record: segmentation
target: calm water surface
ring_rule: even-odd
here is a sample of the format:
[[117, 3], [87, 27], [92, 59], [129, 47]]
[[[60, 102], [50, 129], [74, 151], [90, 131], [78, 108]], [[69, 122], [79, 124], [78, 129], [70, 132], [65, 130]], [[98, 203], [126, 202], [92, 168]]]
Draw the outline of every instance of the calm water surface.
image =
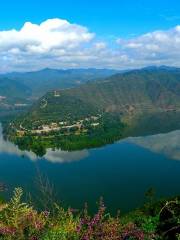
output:
[[96, 149], [79, 151], [70, 153], [58, 150], [54, 152], [49, 149], [44, 157], [40, 159], [34, 154], [30, 152], [22, 152], [16, 146], [9, 142], [4, 141], [1, 133], [0, 138], [0, 182], [4, 182], [8, 187], [7, 195], [17, 186], [23, 187], [26, 192], [34, 193], [37, 189], [37, 176], [41, 174], [49, 179], [54, 186], [57, 197], [61, 201], [63, 205], [79, 209], [83, 207], [85, 202], [87, 202], [91, 210], [95, 209], [97, 200], [102, 196], [111, 213], [120, 208], [124, 212], [131, 210], [141, 205], [144, 200], [144, 194], [149, 187], [154, 187], [160, 196], [168, 196], [180, 194], [180, 131], [175, 131], [170, 133], [144, 137], [130, 138], [126, 139], [115, 144]]

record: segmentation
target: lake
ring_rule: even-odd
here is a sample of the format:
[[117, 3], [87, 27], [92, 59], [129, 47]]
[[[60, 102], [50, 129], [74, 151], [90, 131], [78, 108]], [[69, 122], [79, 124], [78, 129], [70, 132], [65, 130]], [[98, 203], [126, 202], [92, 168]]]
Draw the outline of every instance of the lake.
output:
[[5, 194], [8, 198], [15, 187], [19, 186], [23, 187], [24, 191], [38, 197], [38, 179], [47, 179], [54, 187], [54, 191], [57, 199], [60, 200], [63, 206], [70, 206], [76, 209], [81, 209], [86, 201], [91, 211], [94, 211], [97, 202], [102, 195], [106, 205], [113, 214], [118, 208], [124, 213], [142, 205], [145, 199], [144, 196], [145, 192], [151, 187], [156, 189], [158, 197], [180, 195], [180, 131], [176, 131], [165, 134], [160, 134], [152, 136], [129, 138], [107, 146], [96, 149], [87, 150], [72, 152], [66, 152], [59, 150], [53, 151], [49, 149], [43, 158], [38, 158], [34, 153], [20, 150], [16, 146], [9, 142], [4, 141], [0, 131], [0, 182], [7, 184], [8, 190]]

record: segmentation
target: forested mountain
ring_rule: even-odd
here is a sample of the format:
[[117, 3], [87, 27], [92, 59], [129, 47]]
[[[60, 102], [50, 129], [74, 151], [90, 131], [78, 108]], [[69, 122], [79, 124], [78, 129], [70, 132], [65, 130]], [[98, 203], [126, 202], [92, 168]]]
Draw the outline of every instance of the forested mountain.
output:
[[[68, 88], [77, 87], [83, 84], [91, 82], [100, 82], [112, 76], [115, 76], [112, 78], [122, 78], [122, 75], [127, 78], [128, 72], [129, 71], [125, 71], [121, 72], [116, 70], [106, 69], [71, 69], [67, 70], [49, 69], [47, 68], [42, 70], [33, 72], [18, 73], [18, 72], [3, 74], [0, 75], [0, 80], [1, 92], [3, 92], [3, 96], [9, 97], [9, 100], [23, 98], [24, 100], [28, 98], [32, 99], [36, 99], [43, 96], [45, 94], [50, 91], [58, 89], [64, 89]], [[151, 66], [143, 69], [146, 73], [153, 74], [160, 74], [164, 75], [163, 78], [166, 78], [166, 73], [168, 76], [168, 80], [171, 73], [174, 78], [178, 77], [180, 73], [180, 69], [171, 67], [164, 66], [158, 67]], [[175, 89], [174, 83], [171, 78], [169, 84]], [[139, 71], [139, 70], [133, 72], [131, 71], [129, 72], [132, 76], [132, 72], [133, 73], [136, 78], [135, 73]], [[122, 73], [126, 72], [126, 74]]]
[[[82, 85], [79, 87], [63, 90], [59, 90], [48, 93], [35, 104], [32, 108], [29, 116], [39, 119], [44, 117], [49, 114], [59, 117], [64, 116], [69, 114], [73, 116], [75, 114], [81, 116], [81, 108], [87, 106], [85, 110], [91, 112], [91, 109], [96, 110], [98, 112], [112, 112], [126, 114], [131, 114], [131, 115], [144, 112], [165, 111], [172, 111], [180, 108], [180, 72], [173, 72], [165, 70], [136, 70], [122, 74], [117, 74], [103, 81], [95, 82]], [[46, 105], [43, 107], [45, 101]]]

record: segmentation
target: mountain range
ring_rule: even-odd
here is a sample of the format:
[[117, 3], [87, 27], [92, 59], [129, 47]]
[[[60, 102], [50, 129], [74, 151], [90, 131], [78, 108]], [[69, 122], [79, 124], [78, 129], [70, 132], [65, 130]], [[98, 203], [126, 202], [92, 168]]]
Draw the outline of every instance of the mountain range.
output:
[[[124, 115], [134, 115], [145, 112], [151, 112], [174, 111], [180, 108], [180, 70], [172, 71], [162, 68], [164, 69], [150, 69], [134, 70], [126, 73], [116, 74], [103, 80], [87, 83], [80, 86], [62, 90], [57, 88], [56, 92], [51, 91], [37, 101], [33, 106], [30, 113], [34, 118], [37, 114], [37, 118], [45, 116], [50, 113], [54, 116], [61, 117], [61, 115], [74, 114], [79, 114], [81, 118], [82, 108], [86, 109], [86, 112], [96, 111], [97, 112], [109, 112], [118, 113]], [[42, 107], [44, 102], [46, 102], [46, 106]]]
[[[52, 90], [68, 88], [77, 87], [88, 82], [99, 81], [103, 80], [116, 74], [121, 74], [130, 71], [126, 70], [122, 71], [118, 70], [108, 69], [74, 69], [63, 70], [59, 69], [51, 69], [47, 68], [38, 71], [30, 72], [15, 72], [3, 74], [0, 74], [0, 95], [6, 97], [9, 101], [17, 99], [37, 99]], [[179, 74], [180, 70], [179, 68], [164, 66], [158, 67], [154, 66], [151, 66], [143, 69], [143, 70], [150, 71], [165, 71]]]
[[27, 97], [31, 96], [33, 98], [37, 98], [43, 95], [48, 91], [58, 88], [68, 88], [76, 86], [86, 82], [91, 81], [103, 79], [112, 75], [120, 71], [115, 70], [105, 69], [71, 69], [65, 70], [51, 69], [48, 68], [37, 71], [20, 73], [18, 72], [9, 73], [0, 75], [0, 85], [2, 81], [6, 88], [5, 95], [10, 96], [10, 94], [8, 95], [9, 83], [14, 87], [13, 96], [18, 96], [22, 93]]

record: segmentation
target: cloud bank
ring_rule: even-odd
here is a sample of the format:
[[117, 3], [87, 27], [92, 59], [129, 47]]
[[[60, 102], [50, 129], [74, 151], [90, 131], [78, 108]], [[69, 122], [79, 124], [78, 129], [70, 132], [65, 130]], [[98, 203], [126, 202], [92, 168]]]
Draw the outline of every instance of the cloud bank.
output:
[[65, 20], [55, 18], [57, 19], [49, 19], [38, 25], [28, 22], [27, 21], [19, 31], [14, 29], [6, 31], [0, 31], [0, 61], [1, 63], [0, 72], [19, 71], [27, 71], [40, 69], [45, 67], [60, 68], [76, 68], [80, 67], [115, 68], [121, 69], [141, 67], [149, 65], [169, 65], [180, 66], [180, 25], [166, 31], [155, 31], [130, 39], [126, 39], [118, 38], [113, 44], [108, 43], [108, 40], [98, 41], [99, 37], [95, 33], [91, 32], [85, 27], [77, 24], [73, 24]]
[[162, 64], [175, 65], [180, 66], [180, 57], [179, 53], [180, 49], [180, 26], [176, 26], [175, 28], [165, 31], [156, 31], [145, 34], [136, 38], [124, 41], [123, 39], [118, 39], [117, 42], [130, 58], [134, 61], [136, 61], [141, 65], [157, 64], [158, 65]]

